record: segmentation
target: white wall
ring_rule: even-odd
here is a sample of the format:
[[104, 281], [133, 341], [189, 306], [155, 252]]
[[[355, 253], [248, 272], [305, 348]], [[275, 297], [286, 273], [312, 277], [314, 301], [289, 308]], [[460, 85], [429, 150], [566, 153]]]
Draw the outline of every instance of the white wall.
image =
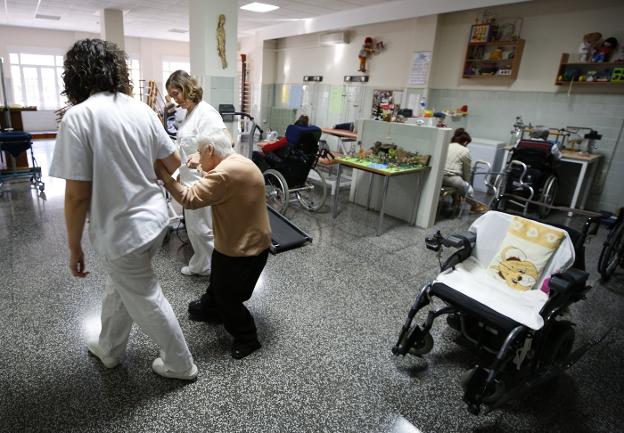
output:
[[367, 63], [370, 86], [377, 86], [402, 88], [406, 86], [412, 54], [416, 51], [432, 51], [436, 32], [437, 15], [406, 20], [361, 26], [347, 31], [349, 35], [349, 43], [345, 45], [329, 46], [320, 46], [319, 33], [279, 39], [277, 43], [276, 82], [281, 84], [302, 83], [303, 75], [322, 75], [324, 84], [342, 84], [345, 75], [360, 75], [358, 54], [366, 37], [370, 36], [376, 41], [383, 41], [386, 49], [372, 56]]
[[523, 21], [521, 36], [526, 42], [517, 80], [503, 83], [497, 80], [482, 79], [478, 80], [462, 79], [461, 75], [470, 29], [481, 10], [445, 14], [440, 16], [437, 30], [436, 49], [432, 66], [432, 79], [429, 86], [438, 89], [475, 89], [554, 92], [559, 87], [554, 85], [562, 53], [567, 52], [575, 55], [585, 33], [600, 31], [604, 37], [615, 36], [620, 42], [624, 42], [624, 28], [621, 23], [624, 16], [624, 0], [602, 0], [598, 2], [592, 2], [585, 0], [541, 0], [491, 8], [487, 9], [500, 18], [522, 17]]

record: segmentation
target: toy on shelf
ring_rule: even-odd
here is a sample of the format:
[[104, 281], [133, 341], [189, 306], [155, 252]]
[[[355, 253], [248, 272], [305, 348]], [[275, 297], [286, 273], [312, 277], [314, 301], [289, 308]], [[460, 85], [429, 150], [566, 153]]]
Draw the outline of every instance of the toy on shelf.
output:
[[593, 33], [588, 33], [583, 36], [583, 41], [579, 47], [578, 53], [579, 57], [579, 62], [586, 63], [584, 62], [589, 62], [592, 57], [594, 50], [599, 47], [602, 39], [602, 34], [598, 32], [591, 32]]
[[624, 67], [616, 67], [615, 69], [614, 67], [611, 76], [611, 81], [621, 83], [619, 82], [624, 82]]
[[489, 53], [489, 60], [502, 60], [503, 58], [503, 49], [502, 47], [498, 47]]
[[609, 62], [611, 55], [616, 48], [618, 44], [617, 39], [613, 37], [609, 37], [602, 42], [600, 46], [593, 55], [592, 60], [594, 62]]

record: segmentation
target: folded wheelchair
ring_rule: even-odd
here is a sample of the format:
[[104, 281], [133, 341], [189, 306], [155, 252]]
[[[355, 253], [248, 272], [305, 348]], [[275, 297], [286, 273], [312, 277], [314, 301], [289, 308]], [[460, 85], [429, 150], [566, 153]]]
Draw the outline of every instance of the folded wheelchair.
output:
[[[435, 319], [446, 314], [448, 325], [460, 333], [462, 341], [476, 352], [477, 365], [465, 373], [462, 380], [464, 392], [463, 399], [471, 413], [480, 414], [482, 404], [490, 410], [500, 407], [508, 401], [519, 398], [536, 385], [546, 382], [576, 362], [596, 340], [572, 351], [575, 338], [574, 324], [561, 317], [568, 306], [582, 299], [590, 288], [587, 283], [588, 274], [571, 266], [575, 263], [575, 247], [567, 231], [496, 211], [490, 211], [477, 219], [466, 233], [444, 237], [439, 232], [426, 239], [426, 248], [437, 252], [440, 259], [444, 247], [457, 249], [441, 265], [441, 272], [435, 279], [422, 288], [409, 312], [397, 342], [392, 350], [395, 355], [424, 355], [432, 350], [434, 342], [431, 332]], [[560, 240], [559, 246], [552, 250], [540, 275], [529, 270], [522, 262], [526, 257], [506, 257], [498, 263], [502, 246], [505, 252], [511, 228], [524, 227], [526, 221], [528, 236], [550, 236], [554, 233]], [[424, 321], [418, 324], [416, 318], [423, 309], [427, 312]], [[499, 267], [492, 268], [492, 263], [497, 263]]]
[[[524, 216], [528, 213], [529, 201], [536, 201], [548, 205], [553, 205], [556, 199], [559, 183], [556, 171], [559, 161], [553, 154], [552, 150], [553, 144], [547, 141], [522, 139], [511, 150], [508, 156], [506, 165], [502, 172], [498, 173], [492, 182], [486, 177], [486, 185], [491, 186], [496, 196], [513, 195], [525, 198], [525, 202], [512, 199], [496, 200], [496, 209], [503, 211], [511, 204], [522, 209]], [[551, 208], [547, 206], [538, 206], [538, 213], [541, 218], [548, 216]], [[485, 173], [472, 173], [476, 174], [487, 174]]]
[[325, 203], [327, 196], [327, 185], [324, 174], [316, 169], [319, 158], [325, 158], [329, 153], [327, 149], [318, 147], [321, 134], [321, 129], [315, 126], [301, 126], [292, 124], [288, 126], [285, 134], [287, 141], [286, 146], [266, 154], [256, 151], [252, 155], [252, 159], [264, 174], [267, 198], [267, 204], [280, 213], [285, 213], [292, 196], [306, 209], [313, 211], [319, 210]]

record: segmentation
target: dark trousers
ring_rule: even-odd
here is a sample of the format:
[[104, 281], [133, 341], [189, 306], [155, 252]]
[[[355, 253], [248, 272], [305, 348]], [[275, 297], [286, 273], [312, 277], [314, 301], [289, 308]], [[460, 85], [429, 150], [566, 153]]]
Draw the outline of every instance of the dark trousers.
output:
[[202, 297], [202, 304], [206, 311], [216, 314], [222, 319], [226, 330], [240, 343], [253, 342], [257, 341], [256, 328], [253, 317], [243, 303], [250, 299], [258, 279], [267, 261], [269, 251], [268, 249], [258, 255], [249, 257], [231, 257], [220, 253], [216, 250], [212, 252], [210, 283], [206, 293]]

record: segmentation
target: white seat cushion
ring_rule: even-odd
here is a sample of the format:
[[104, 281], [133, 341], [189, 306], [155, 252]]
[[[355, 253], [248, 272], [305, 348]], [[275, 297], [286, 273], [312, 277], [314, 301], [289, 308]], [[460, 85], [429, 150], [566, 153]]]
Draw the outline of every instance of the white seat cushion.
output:
[[507, 232], [513, 216], [499, 212], [491, 211], [482, 216], [474, 222], [470, 229], [477, 234], [477, 241], [472, 256], [452, 270], [439, 274], [436, 281], [442, 283], [509, 318], [532, 329], [540, 329], [543, 325], [543, 320], [539, 313], [548, 299], [548, 295], [540, 289], [544, 279], [557, 272], [565, 271], [574, 261], [574, 250], [573, 245], [567, 233], [557, 250], [550, 259], [537, 285], [538, 289], [523, 292], [515, 290], [494, 278], [488, 270], [487, 266], [498, 250]]

